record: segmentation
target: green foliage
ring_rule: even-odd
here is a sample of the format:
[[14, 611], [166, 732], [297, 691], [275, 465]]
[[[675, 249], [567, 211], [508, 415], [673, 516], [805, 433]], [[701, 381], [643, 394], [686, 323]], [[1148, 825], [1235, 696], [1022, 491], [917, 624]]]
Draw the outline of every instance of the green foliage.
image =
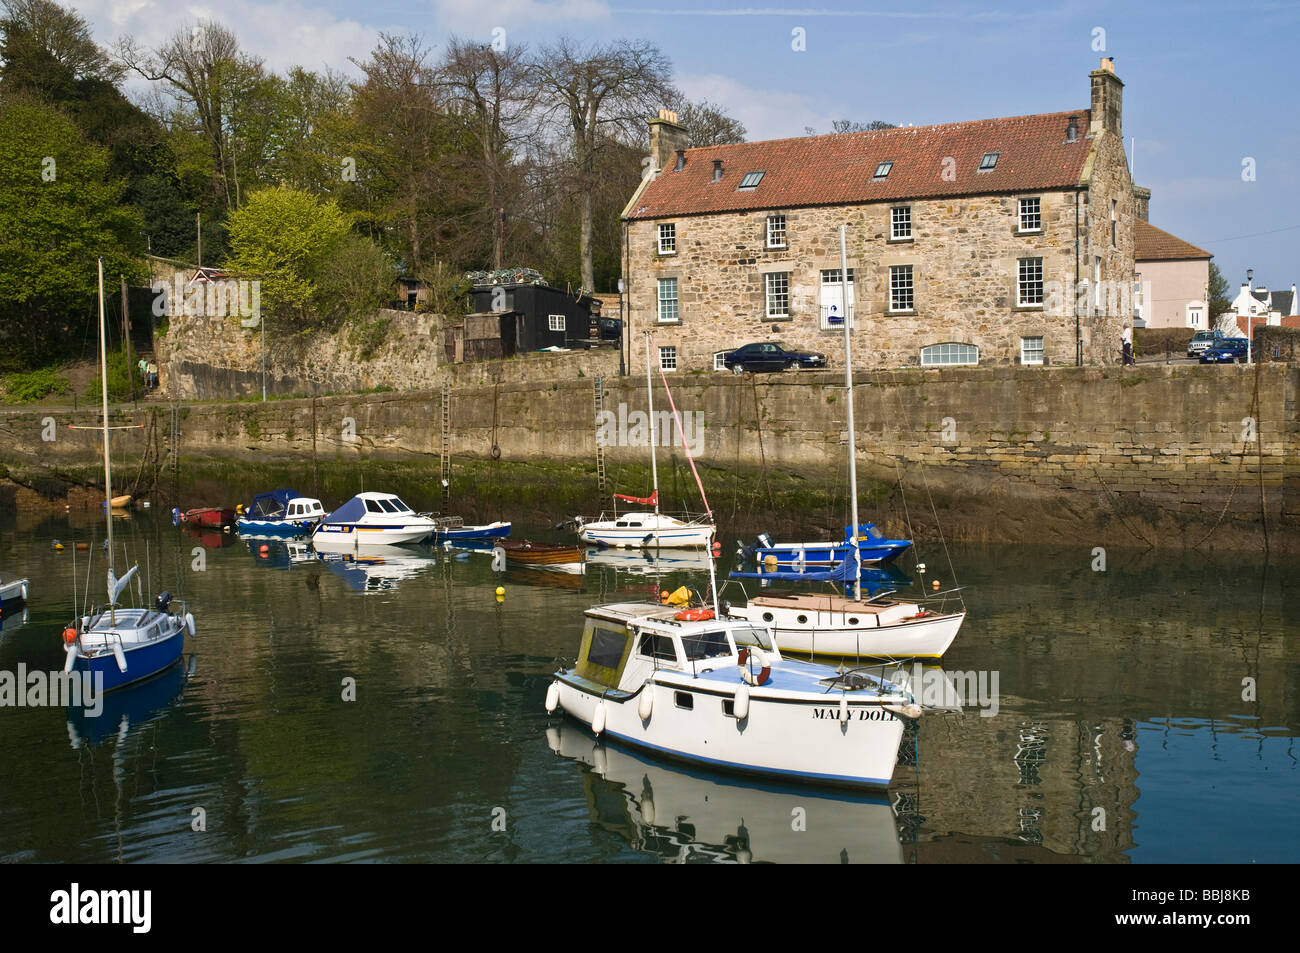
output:
[[1135, 355], [1162, 356], [1167, 353], [1173, 358], [1183, 357], [1186, 353], [1187, 346], [1196, 330], [1188, 328], [1138, 328], [1133, 331], [1133, 350]]
[[380, 316], [370, 320], [360, 319], [355, 322], [348, 336], [349, 343], [358, 348], [358, 355], [361, 360], [368, 360], [387, 338], [387, 334], [391, 321], [390, 317]]
[[228, 220], [230, 254], [225, 263], [228, 269], [242, 277], [262, 280], [261, 301], [264, 315], [272, 325], [301, 329], [311, 328], [319, 321], [315, 309], [320, 282], [350, 227], [349, 217], [331, 200], [323, 201], [305, 191], [282, 187], [254, 192], [243, 207], [231, 213]]
[[[129, 400], [143, 395], [144, 391], [143, 381], [137, 365], [129, 362], [125, 350], [109, 351], [107, 359], [108, 379], [108, 396], [111, 402]], [[101, 397], [102, 379], [98, 372], [86, 387], [84, 396], [98, 401]]]
[[349, 234], [338, 243], [329, 255], [317, 279], [317, 290], [313, 298], [313, 306], [324, 326], [336, 326], [345, 322], [363, 322], [372, 318], [375, 311], [389, 303], [394, 296], [396, 269], [390, 256], [363, 236]]
[[1209, 326], [1213, 327], [1213, 322], [1219, 315], [1232, 311], [1232, 301], [1229, 295], [1230, 289], [1228, 284], [1213, 261], [1209, 262], [1208, 287], [1208, 314], [1211, 322]]
[[80, 329], [96, 300], [96, 256], [103, 256], [106, 276], [143, 277], [136, 255], [141, 249], [141, 222], [135, 211], [123, 203], [124, 183], [109, 177], [109, 155], [104, 148], [88, 143], [73, 123], [57, 109], [31, 100], [8, 100], [0, 110], [0, 349], [12, 363], [45, 361], [68, 350], [74, 328]]
[[42, 368], [27, 372], [20, 372], [7, 375], [3, 380], [4, 401], [14, 404], [27, 403], [40, 400], [53, 395], [62, 395], [68, 393], [71, 388], [68, 380], [52, 368]]

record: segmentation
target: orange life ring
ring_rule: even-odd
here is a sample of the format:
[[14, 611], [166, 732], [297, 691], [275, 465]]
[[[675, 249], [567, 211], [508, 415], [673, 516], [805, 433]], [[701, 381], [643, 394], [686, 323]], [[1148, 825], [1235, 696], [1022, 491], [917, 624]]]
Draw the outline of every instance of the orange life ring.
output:
[[68, 627], [63, 630], [63, 639], [65, 644], [71, 644], [77, 640], [77, 629], [73, 627]]
[[711, 609], [703, 608], [682, 610], [675, 614], [675, 618], [680, 621], [705, 621], [714, 619], [714, 614]]
[[[757, 648], [743, 647], [738, 652], [738, 663], [742, 679], [748, 684], [754, 686], [762, 686], [770, 679], [770, 665], [764, 653]], [[761, 668], [756, 677], [751, 671], [748, 662], [751, 655]]]

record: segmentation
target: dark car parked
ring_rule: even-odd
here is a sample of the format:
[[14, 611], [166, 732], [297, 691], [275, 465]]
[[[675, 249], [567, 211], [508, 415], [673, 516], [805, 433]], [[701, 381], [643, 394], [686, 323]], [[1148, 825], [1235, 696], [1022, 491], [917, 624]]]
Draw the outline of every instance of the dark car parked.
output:
[[1200, 352], [1199, 361], [1204, 364], [1236, 363], [1246, 363], [1249, 356], [1249, 343], [1246, 338], [1234, 337], [1221, 339]]
[[777, 342], [764, 342], [746, 345], [723, 355], [723, 364], [734, 373], [740, 374], [746, 371], [755, 372], [780, 371], [787, 368], [802, 369], [826, 368], [826, 355], [819, 353], [787, 350]]

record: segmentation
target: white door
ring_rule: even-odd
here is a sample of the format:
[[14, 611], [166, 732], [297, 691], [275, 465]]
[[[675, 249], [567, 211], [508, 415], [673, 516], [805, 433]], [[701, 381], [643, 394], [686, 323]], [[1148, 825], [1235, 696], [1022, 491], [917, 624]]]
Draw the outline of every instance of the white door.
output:
[[[843, 289], [841, 269], [821, 270], [820, 312], [822, 329], [842, 328], [843, 324], [841, 319], [844, 303], [842, 299]], [[854, 283], [854, 269], [850, 268], [848, 272], [847, 303], [850, 326], [853, 327]]]

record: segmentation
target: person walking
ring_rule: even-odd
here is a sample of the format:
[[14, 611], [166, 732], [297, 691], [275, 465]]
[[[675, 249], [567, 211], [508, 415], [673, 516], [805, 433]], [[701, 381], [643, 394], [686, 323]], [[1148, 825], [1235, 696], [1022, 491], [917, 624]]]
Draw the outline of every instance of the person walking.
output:
[[1126, 324], [1122, 330], [1121, 337], [1122, 362], [1125, 366], [1135, 364], [1132, 349], [1132, 327]]

